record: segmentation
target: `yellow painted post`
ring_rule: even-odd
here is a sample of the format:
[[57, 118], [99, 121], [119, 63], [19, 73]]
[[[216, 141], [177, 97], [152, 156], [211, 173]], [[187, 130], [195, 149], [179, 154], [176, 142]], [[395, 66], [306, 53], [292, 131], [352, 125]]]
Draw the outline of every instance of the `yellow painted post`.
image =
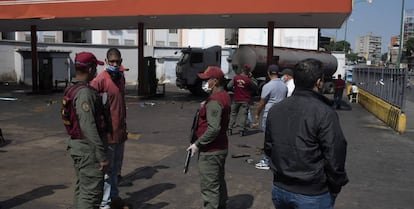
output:
[[406, 115], [404, 114], [400, 114], [399, 118], [398, 123], [397, 131], [401, 134], [405, 132], [406, 128]]

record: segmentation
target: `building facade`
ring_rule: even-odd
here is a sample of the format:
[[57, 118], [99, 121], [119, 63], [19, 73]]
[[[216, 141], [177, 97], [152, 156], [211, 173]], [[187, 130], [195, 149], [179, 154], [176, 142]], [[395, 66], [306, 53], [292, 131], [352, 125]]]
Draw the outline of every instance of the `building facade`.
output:
[[404, 27], [403, 32], [404, 42], [411, 38], [414, 38], [414, 9], [410, 9], [412, 10], [407, 10], [405, 11], [404, 20]]
[[376, 36], [372, 33], [368, 33], [367, 35], [357, 37], [355, 44], [355, 53], [359, 54], [358, 55], [358, 56], [365, 57], [366, 60], [371, 62], [378, 63], [381, 59], [381, 38], [380, 36]]
[[[231, 47], [240, 44], [256, 44], [267, 45], [267, 29], [261, 28], [259, 29], [160, 29], [146, 30], [144, 41], [148, 46], [163, 47], [208, 47], [214, 45], [226, 46]], [[37, 32], [38, 42], [43, 43], [82, 43], [111, 45], [119, 45], [132, 46], [137, 45], [138, 35], [137, 30], [95, 30], [91, 31], [41, 31]], [[318, 46], [318, 28], [309, 29], [275, 29], [274, 34], [274, 46], [297, 48], [317, 50]], [[1, 39], [5, 40], [30, 41], [30, 32], [12, 32], [2, 34]]]

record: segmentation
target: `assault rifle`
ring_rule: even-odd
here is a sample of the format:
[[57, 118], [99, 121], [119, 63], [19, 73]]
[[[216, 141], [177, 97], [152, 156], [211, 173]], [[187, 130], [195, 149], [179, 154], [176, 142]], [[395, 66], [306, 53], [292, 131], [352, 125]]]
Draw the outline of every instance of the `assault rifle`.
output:
[[[199, 109], [197, 109], [194, 116], [193, 121], [189, 138], [190, 138], [190, 145], [194, 143], [197, 139], [196, 132], [198, 125], [198, 123]], [[183, 173], [187, 173], [191, 157], [192, 153], [191, 150], [188, 150], [186, 155], [186, 159], [185, 161]]]

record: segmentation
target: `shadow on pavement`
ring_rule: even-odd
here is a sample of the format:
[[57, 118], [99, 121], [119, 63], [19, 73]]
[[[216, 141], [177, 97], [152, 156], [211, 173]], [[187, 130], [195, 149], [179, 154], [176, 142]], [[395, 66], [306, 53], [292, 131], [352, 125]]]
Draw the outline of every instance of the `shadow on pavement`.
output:
[[64, 189], [68, 188], [67, 186], [63, 185], [48, 185], [46, 186], [42, 186], [40, 187], [12, 198], [11, 199], [0, 202], [0, 208], [3, 209], [9, 209], [23, 204], [42, 197], [51, 195], [55, 193], [54, 190], [60, 189]]
[[132, 182], [139, 179], [149, 179], [153, 177], [158, 171], [160, 169], [168, 169], [169, 167], [161, 165], [157, 165], [159, 166], [147, 166], [138, 168], [133, 171], [122, 177], [122, 179], [119, 184], [119, 186], [131, 186], [133, 185]]
[[187, 101], [200, 102], [206, 99], [208, 95], [198, 96], [192, 95], [189, 91], [180, 89], [174, 85], [166, 85], [166, 90], [164, 95], [142, 96], [137, 96], [137, 90], [133, 88], [132, 90], [131, 87], [127, 87], [126, 96], [128, 98], [136, 98], [140, 101], [161, 101], [166, 102], [164, 101], [171, 102], [173, 101], [178, 102], [185, 102]]
[[338, 110], [351, 111], [352, 109], [351, 105], [348, 103], [342, 100], [341, 103], [340, 108], [336, 108], [336, 110]]
[[240, 194], [228, 198], [227, 209], [247, 209], [251, 208], [253, 204], [254, 198], [252, 195], [248, 194]]
[[129, 197], [123, 200], [128, 204], [129, 204], [133, 206], [133, 208], [146, 209], [160, 209], [170, 204], [165, 202], [160, 202], [155, 204], [145, 203], [148, 201], [154, 198], [163, 192], [174, 188], [176, 187], [176, 185], [171, 183], [159, 183], [161, 184], [156, 184], [143, 189], [142, 190], [131, 193], [126, 193]]
[[11, 140], [6, 140], [0, 143], [0, 148], [5, 146], [11, 143]]
[[248, 136], [260, 133], [262, 132], [262, 130], [256, 129], [252, 130], [247, 130], [244, 136]]

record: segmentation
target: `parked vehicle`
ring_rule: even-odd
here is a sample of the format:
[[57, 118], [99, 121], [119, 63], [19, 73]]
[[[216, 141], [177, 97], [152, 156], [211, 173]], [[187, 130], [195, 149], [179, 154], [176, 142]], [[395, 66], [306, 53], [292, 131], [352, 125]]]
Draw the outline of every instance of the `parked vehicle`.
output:
[[[221, 66], [221, 46], [215, 46], [206, 49], [196, 48], [190, 48], [182, 50], [182, 55], [176, 67], [176, 77], [177, 75], [176, 85], [181, 88], [185, 88], [189, 90], [194, 94], [198, 94], [202, 92], [201, 87], [201, 82], [197, 77], [197, 73], [203, 72], [209, 65], [217, 66]], [[288, 67], [293, 69], [297, 62], [309, 58], [315, 58], [323, 63], [322, 67], [325, 72], [325, 83], [324, 90], [331, 93], [334, 91], [334, 85], [332, 80], [332, 76], [337, 69], [338, 63], [336, 58], [328, 52], [322, 52], [314, 50], [297, 49], [280, 47], [275, 47], [273, 52], [274, 56], [274, 62], [278, 64], [280, 68], [284, 68]], [[234, 74], [238, 74], [244, 64], [249, 64], [252, 69], [252, 74], [259, 82], [259, 86], [261, 86], [266, 82], [267, 76], [267, 46], [259, 45], [239, 45], [239, 47], [234, 49], [227, 59], [230, 64], [231, 70], [227, 71], [226, 77], [231, 80]]]
[[180, 88], [184, 88], [189, 90], [192, 94], [197, 95], [203, 94], [201, 87], [202, 82], [197, 76], [198, 73], [202, 73], [209, 66], [221, 66], [221, 50], [222, 50], [220, 46], [214, 46], [209, 48], [204, 49], [200, 48], [187, 48], [182, 50], [182, 55], [177, 63], [176, 70], [176, 86]]

